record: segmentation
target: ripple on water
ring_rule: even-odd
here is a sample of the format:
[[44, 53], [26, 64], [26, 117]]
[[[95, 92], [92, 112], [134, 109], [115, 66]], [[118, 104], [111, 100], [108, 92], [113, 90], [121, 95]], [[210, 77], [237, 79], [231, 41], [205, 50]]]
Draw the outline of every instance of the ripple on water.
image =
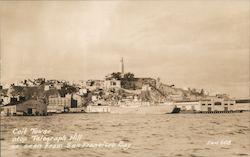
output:
[[190, 157], [204, 157], [199, 155], [193, 154], [189, 154]]
[[194, 148], [193, 151], [195, 152], [200, 151], [205, 149], [199, 148]]
[[241, 156], [248, 156], [248, 154], [242, 153], [238, 153], [234, 155]]
[[120, 123], [118, 124], [114, 124], [110, 126], [114, 127], [119, 127], [123, 125]]
[[122, 150], [121, 152], [124, 154], [130, 154], [130, 152], [128, 151]]
[[240, 130], [236, 131], [236, 133], [241, 134], [246, 134], [246, 131], [248, 130], [242, 129], [238, 129]]
[[84, 129], [88, 130], [98, 130], [98, 128], [94, 127], [89, 127]]

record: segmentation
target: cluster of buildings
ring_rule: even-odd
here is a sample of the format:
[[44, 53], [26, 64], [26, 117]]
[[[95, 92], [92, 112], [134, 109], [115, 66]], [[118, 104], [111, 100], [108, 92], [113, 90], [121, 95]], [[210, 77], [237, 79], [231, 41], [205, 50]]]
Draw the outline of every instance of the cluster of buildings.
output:
[[[233, 100], [228, 98], [228, 96], [224, 95], [209, 96], [197, 99], [189, 100], [191, 99], [183, 99], [183, 93], [179, 92], [173, 92], [178, 89], [172, 89], [168, 92], [172, 92], [173, 94], [166, 93], [166, 90], [162, 90], [158, 81], [150, 78], [136, 78], [132, 81], [130, 81], [128, 86], [134, 89], [126, 89], [122, 81], [107, 76], [104, 80], [90, 80], [71, 83], [65, 81], [49, 80], [45, 80], [35, 86], [20, 86], [12, 85], [6, 90], [1, 88], [1, 114], [6, 115], [46, 115], [49, 113], [82, 112], [111, 112], [110, 106], [123, 107], [131, 107], [135, 108], [142, 107], [149, 107], [158, 103], [170, 102], [174, 105], [178, 112], [197, 113], [229, 112], [238, 111], [249, 110], [249, 100]], [[39, 88], [42, 92], [42, 97], [32, 97], [27, 99], [23, 93], [24, 91], [38, 89], [34, 92], [39, 92]], [[17, 92], [14, 87], [23, 88], [22, 92]]]
[[[46, 80], [42, 78], [32, 80], [30, 79], [18, 82], [13, 83], [7, 88], [5, 87], [1, 88], [1, 97], [0, 101], [1, 109], [1, 113], [5, 115], [45, 115], [48, 113], [77, 112], [95, 112], [100, 110], [104, 112], [109, 112], [108, 105], [122, 105], [131, 103], [135, 104], [141, 101], [140, 97], [139, 99], [140, 92], [134, 93], [129, 93], [125, 91], [121, 94], [123, 88], [122, 81], [111, 76], [107, 76], [104, 80], [91, 80], [76, 82], [72, 82], [53, 80]], [[140, 78], [135, 78], [135, 80], [131, 81], [130, 85], [138, 89], [145, 89], [143, 81], [154, 80], [147, 78], [144, 79]], [[130, 91], [129, 89], [126, 91]]]
[[91, 80], [75, 82], [52, 80], [47, 80], [43, 78], [34, 79], [34, 80], [29, 79], [14, 83], [9, 86], [0, 86], [0, 97], [1, 114], [6, 115], [46, 115], [50, 113], [77, 112], [110, 112], [110, 106], [123, 107], [132, 107], [136, 108], [141, 107], [148, 107], [163, 103], [170, 102], [180, 111], [186, 112], [213, 112], [222, 111], [226, 112], [240, 110], [249, 110], [249, 105], [242, 105], [247, 103], [249, 104], [249, 100], [243, 101], [232, 100], [226, 95], [209, 96], [204, 90], [187, 90], [176, 88], [172, 84], [171, 86], [161, 83], [159, 77], [158, 79], [148, 78], [136, 78], [132, 73], [124, 73], [124, 69], [123, 60], [122, 61], [122, 68], [121, 72], [109, 74], [102, 80]]

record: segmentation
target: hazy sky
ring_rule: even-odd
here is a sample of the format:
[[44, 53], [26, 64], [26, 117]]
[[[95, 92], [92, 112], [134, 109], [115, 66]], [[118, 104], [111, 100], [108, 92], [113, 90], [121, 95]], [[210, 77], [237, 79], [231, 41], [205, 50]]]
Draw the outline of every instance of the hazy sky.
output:
[[178, 87], [185, 87], [204, 88], [211, 92], [220, 92], [227, 93], [234, 97], [249, 97], [249, 0], [181, 0], [151, 1], [76, 1], [72, 2], [52, 1], [43, 2], [13, 1], [9, 2], [5, 1], [0, 1], [1, 21], [0, 33], [1, 39], [1, 78], [3, 82], [11, 82], [27, 78], [45, 77], [49, 79], [64, 79], [71, 80], [102, 79], [105, 75], [114, 71], [120, 71], [120, 59], [124, 56], [125, 64], [125, 71], [134, 72], [136, 76], [155, 77], [160, 77], [162, 81], [168, 84], [174, 84]]

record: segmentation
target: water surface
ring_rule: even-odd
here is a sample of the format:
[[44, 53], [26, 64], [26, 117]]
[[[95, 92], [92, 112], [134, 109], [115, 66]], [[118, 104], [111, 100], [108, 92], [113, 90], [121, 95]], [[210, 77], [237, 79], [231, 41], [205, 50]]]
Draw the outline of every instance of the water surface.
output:
[[[220, 157], [225, 156], [229, 157], [234, 156], [249, 156], [250, 144], [249, 112], [244, 113], [222, 114], [184, 114], [162, 115], [123, 114], [61, 114], [44, 117], [1, 117], [1, 155], [4, 157], [67, 157], [72, 156], [76, 157], [80, 156], [101, 157], [131, 157], [168, 157], [179, 156], [188, 157], [207, 157], [216, 156]], [[37, 128], [51, 130], [51, 133], [47, 134], [46, 137], [60, 137], [64, 135], [69, 136], [75, 134], [82, 135], [81, 141], [77, 143], [87, 143], [91, 144], [102, 143], [110, 144], [114, 143], [117, 144], [121, 143], [130, 145], [128, 149], [125, 147], [119, 147], [107, 148], [103, 147], [97, 148], [74, 148], [40, 149], [23, 149], [22, 146], [36, 143], [31, 140], [25, 141], [24, 143], [18, 142], [12, 142], [13, 138], [17, 136], [12, 133], [14, 128]], [[11, 148], [15, 144], [19, 145], [21, 148]], [[30, 138], [31, 133], [22, 136]], [[62, 141], [63, 145], [70, 141]]]

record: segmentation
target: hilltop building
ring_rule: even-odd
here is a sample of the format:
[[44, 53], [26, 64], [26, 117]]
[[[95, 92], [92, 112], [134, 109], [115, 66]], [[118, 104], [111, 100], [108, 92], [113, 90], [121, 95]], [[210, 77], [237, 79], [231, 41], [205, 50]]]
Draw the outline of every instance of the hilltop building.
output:
[[104, 84], [105, 88], [105, 89], [116, 88], [121, 88], [121, 80], [112, 79], [110, 80], [105, 80]]

